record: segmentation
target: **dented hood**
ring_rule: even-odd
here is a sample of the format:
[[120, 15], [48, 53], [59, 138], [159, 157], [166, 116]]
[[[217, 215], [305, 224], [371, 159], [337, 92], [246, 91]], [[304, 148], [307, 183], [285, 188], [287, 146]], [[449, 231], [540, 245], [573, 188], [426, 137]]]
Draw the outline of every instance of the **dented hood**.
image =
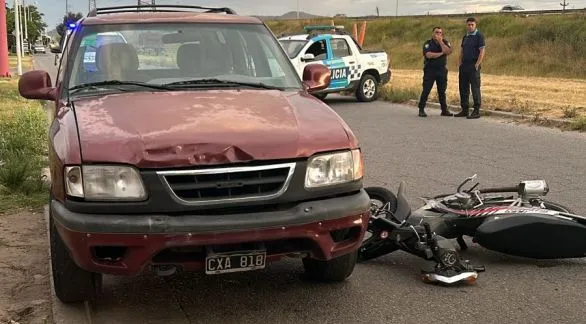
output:
[[318, 152], [352, 147], [356, 144], [353, 135], [341, 118], [326, 105], [306, 94], [298, 92], [285, 92], [269, 90], [212, 90], [206, 91], [139, 92], [75, 99], [74, 106], [79, 130], [81, 153], [84, 162], [110, 162], [131, 164], [141, 168], [176, 167], [195, 165], [219, 164], [257, 160], [288, 159], [306, 157]]

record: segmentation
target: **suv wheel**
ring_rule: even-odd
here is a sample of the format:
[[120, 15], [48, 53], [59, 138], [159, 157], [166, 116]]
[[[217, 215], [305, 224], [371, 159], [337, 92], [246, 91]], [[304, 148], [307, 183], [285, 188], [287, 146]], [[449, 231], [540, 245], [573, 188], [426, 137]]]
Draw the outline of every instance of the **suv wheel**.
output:
[[355, 267], [357, 260], [358, 250], [328, 261], [324, 261], [307, 258], [302, 259], [306, 275], [309, 279], [324, 282], [340, 282], [350, 277]]
[[374, 76], [370, 74], [364, 74], [361, 79], [360, 83], [356, 91], [356, 96], [359, 101], [364, 102], [370, 102], [376, 100], [379, 92], [378, 82]]
[[102, 278], [101, 274], [89, 272], [79, 267], [70, 256], [67, 248], [58, 233], [51, 215], [49, 215], [49, 228], [51, 260], [54, 287], [56, 295], [62, 303], [74, 303], [95, 300], [101, 288]]

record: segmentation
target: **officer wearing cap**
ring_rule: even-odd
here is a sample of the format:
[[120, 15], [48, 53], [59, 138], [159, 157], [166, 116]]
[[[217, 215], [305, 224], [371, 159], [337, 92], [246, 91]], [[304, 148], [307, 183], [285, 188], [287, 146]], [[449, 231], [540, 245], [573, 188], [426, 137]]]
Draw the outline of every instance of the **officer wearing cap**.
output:
[[[467, 18], [467, 32], [462, 41], [461, 50], [459, 57], [459, 82], [460, 98], [462, 111], [454, 116], [459, 117], [466, 117], [469, 119], [481, 118], [479, 112], [481, 105], [480, 76], [481, 64], [485, 55], [485, 42], [484, 35], [476, 28], [476, 18]], [[469, 108], [469, 97], [470, 89], [472, 90], [473, 104], [474, 111], [468, 116]]]
[[419, 109], [419, 117], [428, 117], [424, 110], [430, 92], [435, 81], [437, 89], [441, 109], [441, 116], [454, 116], [448, 111], [447, 106], [446, 97], [447, 79], [448, 71], [446, 66], [447, 62], [447, 56], [452, 53], [451, 45], [448, 40], [443, 38], [443, 31], [441, 27], [434, 27], [433, 30], [432, 38], [426, 41], [423, 46], [424, 63], [423, 88], [418, 105]]

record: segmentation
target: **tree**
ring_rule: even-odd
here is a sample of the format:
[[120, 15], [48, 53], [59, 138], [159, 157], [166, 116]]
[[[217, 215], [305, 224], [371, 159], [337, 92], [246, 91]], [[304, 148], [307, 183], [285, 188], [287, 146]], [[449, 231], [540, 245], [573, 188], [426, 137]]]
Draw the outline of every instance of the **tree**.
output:
[[79, 12], [76, 15], [72, 12], [68, 12], [68, 14], [64, 15], [63, 20], [61, 24], [57, 25], [56, 30], [62, 40], [65, 33], [68, 25], [71, 23], [77, 22], [79, 19], [83, 18], [83, 14]]
[[[40, 37], [44, 29], [48, 26], [43, 20], [44, 14], [39, 12], [37, 6], [32, 5], [27, 6], [27, 19], [28, 17], [27, 26], [28, 37], [27, 39], [30, 44], [36, 42]], [[14, 8], [6, 8], [7, 28], [7, 33], [9, 37], [9, 46], [13, 45], [15, 41], [15, 36], [11, 35], [14, 31], [15, 27], [15, 21]], [[19, 8], [21, 22], [24, 22], [24, 8]], [[23, 33], [25, 29], [23, 25]]]

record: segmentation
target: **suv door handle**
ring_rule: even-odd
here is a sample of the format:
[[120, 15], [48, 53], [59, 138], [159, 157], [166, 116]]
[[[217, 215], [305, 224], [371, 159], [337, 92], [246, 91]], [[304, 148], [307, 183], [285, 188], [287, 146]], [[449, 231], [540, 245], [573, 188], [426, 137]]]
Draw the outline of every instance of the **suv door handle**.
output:
[[353, 61], [349, 62], [349, 64], [354, 64], [355, 62], [356, 61]]

